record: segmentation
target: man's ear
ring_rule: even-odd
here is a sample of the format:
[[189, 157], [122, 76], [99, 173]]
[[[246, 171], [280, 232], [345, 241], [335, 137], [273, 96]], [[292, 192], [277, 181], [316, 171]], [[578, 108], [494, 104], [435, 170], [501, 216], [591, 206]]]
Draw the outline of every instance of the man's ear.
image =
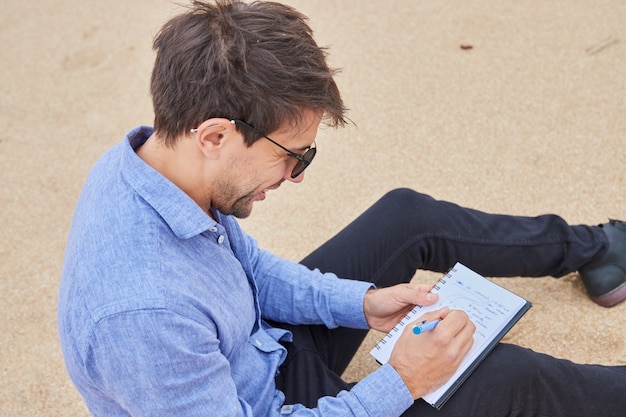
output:
[[214, 157], [223, 148], [226, 139], [234, 133], [236, 133], [236, 127], [230, 120], [222, 118], [212, 118], [204, 121], [198, 127], [192, 131], [196, 136], [196, 142], [203, 153], [208, 157]]

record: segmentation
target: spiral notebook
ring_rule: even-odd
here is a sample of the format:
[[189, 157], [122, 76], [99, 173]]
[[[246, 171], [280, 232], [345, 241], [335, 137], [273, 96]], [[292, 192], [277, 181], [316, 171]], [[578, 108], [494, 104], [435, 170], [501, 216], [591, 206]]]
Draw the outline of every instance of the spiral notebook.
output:
[[530, 302], [478, 274], [458, 262], [434, 287], [432, 292], [439, 294], [438, 302], [430, 306], [417, 306], [406, 315], [369, 353], [382, 365], [388, 361], [394, 346], [404, 327], [418, 319], [424, 313], [447, 306], [453, 309], [464, 310], [476, 326], [473, 345], [457, 370], [449, 380], [438, 389], [424, 396], [423, 399], [437, 409], [441, 408], [473, 371], [531, 306]]

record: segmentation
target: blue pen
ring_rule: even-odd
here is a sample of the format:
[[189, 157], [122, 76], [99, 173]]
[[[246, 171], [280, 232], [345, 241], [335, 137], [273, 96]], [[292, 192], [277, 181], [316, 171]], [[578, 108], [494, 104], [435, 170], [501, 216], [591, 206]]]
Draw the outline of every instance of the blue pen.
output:
[[418, 334], [429, 331], [433, 330], [441, 320], [439, 319], [429, 322], [428, 322], [424, 320], [421, 324], [413, 326], [413, 332], [414, 334]]

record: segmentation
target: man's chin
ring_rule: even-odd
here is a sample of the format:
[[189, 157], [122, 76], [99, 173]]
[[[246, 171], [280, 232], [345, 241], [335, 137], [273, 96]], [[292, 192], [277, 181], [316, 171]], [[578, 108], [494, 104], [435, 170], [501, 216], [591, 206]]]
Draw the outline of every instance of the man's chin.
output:
[[231, 215], [239, 219], [244, 219], [250, 216], [253, 206], [254, 201], [250, 200], [245, 204], [235, 204], [227, 214]]
[[222, 204], [222, 207], [215, 207], [221, 213], [225, 215], [231, 215], [235, 217], [240, 219], [244, 219], [250, 216], [253, 206], [256, 201], [261, 201], [265, 198], [258, 198], [260, 197], [265, 197], [265, 193], [262, 193], [262, 196], [260, 194], [248, 195], [240, 198], [236, 200], [231, 204], [227, 206]]
[[246, 211], [248, 212], [238, 212], [232, 213], [232, 217], [233, 216], [239, 219], [244, 219], [248, 218], [251, 214], [251, 210]]

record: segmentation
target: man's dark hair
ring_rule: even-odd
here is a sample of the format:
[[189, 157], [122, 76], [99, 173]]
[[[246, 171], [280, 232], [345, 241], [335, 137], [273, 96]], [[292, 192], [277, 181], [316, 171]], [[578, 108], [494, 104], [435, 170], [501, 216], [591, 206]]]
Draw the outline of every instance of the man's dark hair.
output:
[[[256, 1], [249, 4], [236, 0], [218, 0], [213, 4], [194, 0], [188, 11], [173, 18], [163, 26], [153, 42], [156, 57], [151, 79], [151, 90], [155, 115], [155, 131], [164, 137], [167, 144], [173, 147], [176, 136], [193, 128], [208, 118], [217, 117], [243, 120], [262, 132], [273, 132], [284, 124], [295, 125], [300, 121], [304, 110], [320, 111], [326, 125], [336, 127], [345, 125], [345, 108], [333, 77], [337, 72], [326, 64], [326, 49], [318, 46], [314, 40], [306, 17], [291, 7], [277, 3]], [[243, 133], [249, 145], [259, 138], [246, 128]]]

